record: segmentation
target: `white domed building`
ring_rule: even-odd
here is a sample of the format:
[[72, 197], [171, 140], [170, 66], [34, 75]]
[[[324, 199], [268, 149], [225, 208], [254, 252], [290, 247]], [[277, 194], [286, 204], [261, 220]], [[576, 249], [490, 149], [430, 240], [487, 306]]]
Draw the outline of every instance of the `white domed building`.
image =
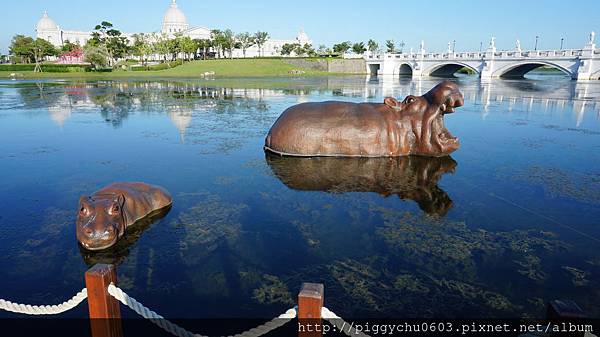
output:
[[[204, 27], [194, 27], [189, 25], [187, 18], [183, 11], [179, 8], [176, 0], [172, 0], [164, 15], [160, 31], [148, 33], [143, 33], [149, 35], [164, 35], [170, 38], [174, 38], [179, 35], [189, 37], [193, 39], [211, 39], [211, 29]], [[44, 12], [42, 18], [39, 19], [35, 29], [37, 37], [44, 39], [56, 46], [60, 47], [68, 41], [75, 44], [85, 45], [92, 36], [92, 31], [64, 30]], [[246, 52], [246, 57], [269, 56], [281, 56], [280, 50], [283, 45], [296, 43], [305, 44], [312, 44], [312, 42], [302, 29], [295, 39], [286, 40], [270, 39], [262, 46], [261, 51], [256, 45], [249, 48]], [[242, 51], [236, 49], [233, 53], [233, 57], [244, 57]], [[136, 33], [122, 33], [133, 43], [133, 35]], [[90, 26], [94, 26], [93, 22]]]
[[185, 15], [177, 6], [176, 0], [172, 0], [172, 2], [170, 6], [167, 10], [164, 15], [163, 20], [161, 31], [162, 33], [171, 34], [179, 33], [188, 30], [189, 26]]

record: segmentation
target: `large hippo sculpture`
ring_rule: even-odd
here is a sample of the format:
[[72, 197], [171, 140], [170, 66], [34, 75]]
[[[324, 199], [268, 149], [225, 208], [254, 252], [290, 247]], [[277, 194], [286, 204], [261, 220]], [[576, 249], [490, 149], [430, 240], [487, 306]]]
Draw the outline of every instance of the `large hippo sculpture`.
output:
[[444, 80], [422, 96], [408, 96], [401, 102], [391, 97], [385, 98], [384, 103], [353, 103], [333, 101], [299, 104], [286, 109], [270, 129], [265, 141], [265, 149], [281, 155], [294, 156], [333, 156], [356, 157], [390, 157], [410, 155], [435, 156], [445, 156], [459, 148], [459, 141], [444, 127], [444, 115], [454, 112], [454, 108], [462, 106], [464, 101], [456, 83]]
[[138, 221], [146, 217], [171, 206], [172, 198], [168, 192], [161, 187], [139, 182], [124, 182], [120, 183], [114, 183], [97, 191], [90, 196], [81, 196], [76, 223], [76, 235], [83, 248], [90, 250], [98, 250], [105, 249], [114, 245], [120, 237], [124, 235], [126, 229]]
[[345, 158], [323, 157], [313, 158], [291, 157], [284, 157], [266, 152], [266, 161], [275, 175], [288, 187], [296, 190], [309, 191], [322, 191], [335, 193], [352, 192], [374, 192], [386, 197], [394, 194], [401, 199], [414, 200], [425, 213], [439, 216], [443, 216], [451, 209], [453, 202], [446, 192], [438, 187], [438, 182], [444, 174], [454, 172], [457, 164], [450, 156], [431, 158], [420, 156], [406, 156], [391, 158]]

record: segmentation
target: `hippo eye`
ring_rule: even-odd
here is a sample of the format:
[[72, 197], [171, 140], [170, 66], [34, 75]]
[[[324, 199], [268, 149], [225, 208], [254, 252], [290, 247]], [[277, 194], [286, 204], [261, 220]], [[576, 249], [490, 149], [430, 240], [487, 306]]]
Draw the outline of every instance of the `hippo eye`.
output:
[[409, 96], [405, 99], [404, 103], [406, 104], [410, 104], [414, 102], [416, 100], [415, 97], [411, 96]]
[[117, 205], [113, 205], [110, 209], [109, 213], [113, 215], [118, 213], [119, 211], [119, 206]]
[[86, 209], [83, 205], [80, 209], [80, 213], [85, 214], [87, 210]]

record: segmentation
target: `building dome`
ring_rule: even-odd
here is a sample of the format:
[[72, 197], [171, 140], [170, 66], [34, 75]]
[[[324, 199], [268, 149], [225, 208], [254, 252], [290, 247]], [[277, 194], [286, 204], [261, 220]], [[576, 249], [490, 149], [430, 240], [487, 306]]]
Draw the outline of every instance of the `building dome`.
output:
[[308, 36], [304, 31], [305, 30], [301, 29], [298, 34], [296, 38], [296, 41], [302, 45], [307, 44], [312, 44], [312, 42]]
[[172, 0], [172, 2], [170, 6], [165, 13], [163, 19], [162, 32], [164, 33], [171, 34], [183, 31], [189, 28], [185, 14], [179, 9], [177, 5], [176, 0]]
[[51, 19], [49, 17], [46, 11], [43, 15], [42, 17], [38, 22], [36, 26], [36, 31], [40, 32], [41, 31], [54, 31], [59, 30], [59, 28], [57, 24]]

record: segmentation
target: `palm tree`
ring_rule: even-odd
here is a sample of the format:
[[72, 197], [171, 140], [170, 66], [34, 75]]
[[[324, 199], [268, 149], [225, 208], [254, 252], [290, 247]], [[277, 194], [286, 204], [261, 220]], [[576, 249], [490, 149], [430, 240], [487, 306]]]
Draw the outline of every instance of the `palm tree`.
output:
[[377, 42], [371, 39], [370, 39], [367, 44], [369, 52], [374, 52], [378, 50], [379, 46]]
[[262, 46], [265, 44], [269, 37], [269, 35], [267, 32], [263, 32], [259, 31], [255, 33], [254, 38], [255, 42], [259, 49], [259, 56], [261, 56], [262, 50]]
[[387, 53], [394, 53], [395, 51], [395, 44], [393, 40], [387, 40], [386, 43]]
[[363, 42], [360, 42], [353, 44], [352, 49], [355, 54], [363, 54], [366, 50], [365, 46]]

